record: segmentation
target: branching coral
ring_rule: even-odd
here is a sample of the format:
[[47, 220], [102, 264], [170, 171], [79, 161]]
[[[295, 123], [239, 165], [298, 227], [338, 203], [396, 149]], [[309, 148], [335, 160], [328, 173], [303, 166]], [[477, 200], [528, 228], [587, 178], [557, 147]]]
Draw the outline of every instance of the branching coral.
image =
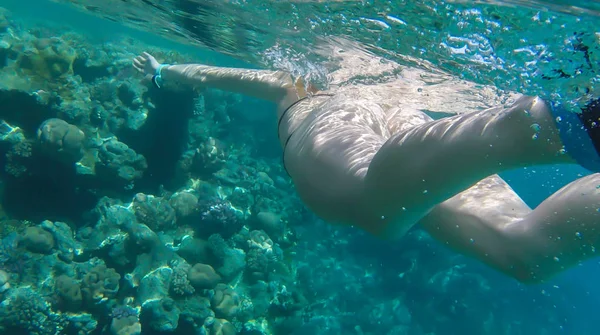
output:
[[42, 335], [60, 335], [66, 325], [66, 321], [62, 316], [51, 311], [48, 304], [33, 288], [27, 287], [12, 289], [2, 304], [0, 304], [0, 321], [2, 326], [9, 328], [23, 334]]
[[195, 151], [193, 163], [193, 169], [199, 176], [209, 176], [218, 171], [225, 166], [228, 155], [224, 147], [219, 141], [211, 137], [199, 144]]
[[269, 264], [269, 258], [266, 253], [259, 249], [253, 248], [248, 251], [247, 256], [246, 276], [252, 280], [262, 280], [266, 279], [267, 272]]
[[30, 141], [22, 141], [14, 144], [6, 154], [7, 161], [5, 167], [5, 171], [11, 175], [15, 177], [19, 177], [24, 175], [27, 171], [27, 163], [28, 159], [32, 157], [32, 145]]
[[198, 211], [200, 214], [200, 218], [197, 229], [202, 233], [208, 234], [217, 233], [225, 237], [229, 237], [238, 232], [242, 227], [244, 223], [243, 214], [232, 206], [228, 201], [216, 197], [201, 201], [200, 200], [198, 207]]
[[191, 295], [195, 293], [195, 289], [191, 284], [188, 278], [188, 272], [191, 268], [190, 265], [185, 262], [181, 261], [176, 261], [172, 266], [173, 270], [173, 274], [171, 280], [171, 289], [176, 295], [183, 296]]

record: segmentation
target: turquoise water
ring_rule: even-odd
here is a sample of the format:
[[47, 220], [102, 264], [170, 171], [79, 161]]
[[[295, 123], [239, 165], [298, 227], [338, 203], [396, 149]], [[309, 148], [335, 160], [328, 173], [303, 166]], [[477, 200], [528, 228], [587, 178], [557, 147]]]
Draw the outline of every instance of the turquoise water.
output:
[[[435, 334], [598, 334], [599, 260], [590, 260], [541, 285], [522, 285], [478, 263], [444, 248], [417, 228], [399, 242], [384, 242], [354, 229], [327, 225], [303, 207], [282, 167], [273, 104], [211, 89], [198, 94], [152, 90], [131, 70], [131, 58], [147, 49], [162, 61], [197, 62], [221, 66], [285, 69], [327, 86], [329, 73], [345, 64], [324, 52], [332, 45], [406, 65], [440, 69], [469, 80], [557, 100], [574, 109], [598, 94], [600, 20], [597, 2], [339, 1], [102, 1], [0, 1], [7, 13], [0, 23], [0, 112], [2, 203], [0, 227], [0, 334]], [[589, 172], [581, 168], [568, 165], [527, 168], [502, 175], [532, 208], [559, 188]], [[57, 137], [82, 150], [55, 150]], [[43, 125], [53, 126], [57, 134], [47, 134], [47, 146], [41, 145]], [[362, 81], [386, 81], [386, 74], [366, 74]]]

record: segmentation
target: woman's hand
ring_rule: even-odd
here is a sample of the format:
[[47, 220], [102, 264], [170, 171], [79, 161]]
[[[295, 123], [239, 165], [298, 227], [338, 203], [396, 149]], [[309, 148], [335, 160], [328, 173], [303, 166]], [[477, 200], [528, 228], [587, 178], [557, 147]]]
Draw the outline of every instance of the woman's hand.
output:
[[156, 71], [160, 64], [153, 56], [146, 52], [144, 52], [138, 56], [133, 59], [133, 66], [141, 73], [146, 76], [152, 76], [156, 74]]

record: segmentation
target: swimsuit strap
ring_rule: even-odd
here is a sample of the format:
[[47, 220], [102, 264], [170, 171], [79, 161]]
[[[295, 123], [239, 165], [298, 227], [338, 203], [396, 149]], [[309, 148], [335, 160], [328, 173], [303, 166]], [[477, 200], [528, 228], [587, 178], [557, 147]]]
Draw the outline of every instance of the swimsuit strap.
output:
[[[290, 109], [299, 103], [303, 101], [313, 97], [323, 96], [327, 96], [331, 97], [335, 94], [331, 94], [321, 93], [322, 94], [318, 94], [308, 95], [297, 100], [285, 109], [278, 121], [278, 137], [280, 137], [280, 126], [284, 117]], [[287, 169], [285, 162], [285, 154], [288, 143], [290, 140], [295, 131], [295, 130], [288, 135], [285, 142], [284, 143], [282, 157], [283, 165], [284, 169], [288, 175], [289, 176], [290, 175]]]
[[280, 126], [284, 117], [290, 109], [302, 101], [308, 99], [309, 97], [310, 96], [306, 96], [299, 99], [294, 102], [289, 106], [285, 109], [278, 121], [277, 130], [278, 128], [278, 135], [280, 135]]

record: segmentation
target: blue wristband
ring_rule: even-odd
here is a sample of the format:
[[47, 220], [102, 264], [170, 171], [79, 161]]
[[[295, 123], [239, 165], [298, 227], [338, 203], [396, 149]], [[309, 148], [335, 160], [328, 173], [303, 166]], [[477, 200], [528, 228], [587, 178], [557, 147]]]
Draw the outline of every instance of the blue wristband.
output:
[[161, 88], [162, 82], [162, 78], [161, 73], [163, 68], [170, 65], [171, 64], [160, 64], [157, 68], [155, 74], [152, 78], [152, 81], [154, 85], [158, 88]]
[[160, 64], [157, 68], [155, 74], [160, 77], [161, 75], [162, 69], [165, 67], [171, 65], [169, 64]]

